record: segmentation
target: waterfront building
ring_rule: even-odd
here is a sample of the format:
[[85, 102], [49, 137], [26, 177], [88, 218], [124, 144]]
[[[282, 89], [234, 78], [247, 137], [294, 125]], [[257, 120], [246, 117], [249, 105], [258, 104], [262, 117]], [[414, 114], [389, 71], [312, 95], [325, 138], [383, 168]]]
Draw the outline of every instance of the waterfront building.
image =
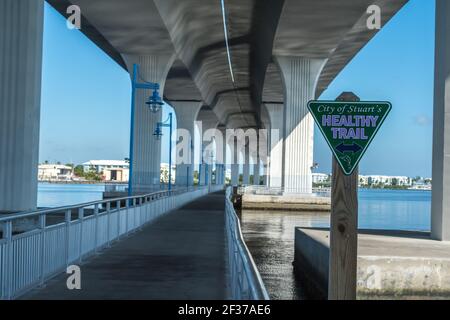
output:
[[329, 174], [319, 173], [312, 173], [312, 182], [315, 183], [324, 183], [330, 181], [330, 176]]
[[129, 164], [127, 161], [123, 160], [90, 160], [82, 164], [84, 172], [88, 172], [93, 170], [97, 173], [104, 173], [105, 168], [106, 169], [114, 170], [121, 169], [127, 169], [129, 168]]
[[408, 177], [404, 176], [396, 176], [376, 175], [368, 175], [370, 176], [366, 176], [363, 180], [368, 182], [367, 183], [363, 183], [361, 184], [374, 185], [395, 186], [411, 186], [412, 182], [412, 179]]
[[72, 180], [73, 176], [73, 168], [69, 166], [58, 164], [40, 164], [38, 167], [38, 181], [65, 181]]
[[103, 177], [105, 181], [128, 182], [129, 178], [129, 168], [104, 168], [103, 171]]

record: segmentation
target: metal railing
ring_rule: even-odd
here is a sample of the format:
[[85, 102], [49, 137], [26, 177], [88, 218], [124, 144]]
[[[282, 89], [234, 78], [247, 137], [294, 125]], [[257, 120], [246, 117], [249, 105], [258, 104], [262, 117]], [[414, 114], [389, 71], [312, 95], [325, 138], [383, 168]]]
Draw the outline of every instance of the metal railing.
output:
[[232, 190], [232, 186], [226, 189], [225, 203], [226, 219], [226, 229], [228, 248], [229, 252], [228, 261], [230, 273], [230, 280], [231, 298], [237, 300], [268, 300], [270, 299], [260, 275], [249, 251], [244, 241], [239, 220], [234, 209], [233, 204], [230, 199]]
[[[197, 198], [206, 194], [211, 190], [207, 186], [194, 189], [190, 188], [190, 192], [180, 189], [169, 191], [164, 191], [143, 195], [110, 199], [63, 207], [14, 214], [0, 217], [0, 226], [4, 226], [0, 242], [0, 299], [11, 299], [21, 295], [30, 289], [43, 283], [50, 278], [64, 271], [70, 264], [79, 263], [85, 258], [145, 225], [166, 212], [181, 206]], [[17, 231], [17, 225], [25, 219], [32, 220], [37, 227], [27, 231]]]
[[306, 190], [302, 190], [297, 188], [275, 187], [271, 187], [262, 185], [250, 185], [248, 186], [240, 186], [238, 189], [238, 193], [241, 194], [267, 195], [281, 196], [282, 195], [293, 195], [304, 196], [304, 197], [308, 196], [312, 197], [316, 196], [321, 197], [330, 197], [331, 193], [331, 188], [314, 188]]

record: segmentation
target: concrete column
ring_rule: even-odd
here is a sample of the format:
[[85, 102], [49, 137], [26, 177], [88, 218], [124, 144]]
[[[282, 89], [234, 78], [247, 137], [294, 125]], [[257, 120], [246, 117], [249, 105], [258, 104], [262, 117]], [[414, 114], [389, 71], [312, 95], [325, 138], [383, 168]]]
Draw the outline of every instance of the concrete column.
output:
[[269, 179], [268, 170], [269, 169], [267, 165], [265, 165], [264, 168], [263, 180], [263, 184], [264, 186], [268, 186]]
[[249, 144], [248, 142], [245, 146], [244, 156], [243, 173], [243, 177], [242, 184], [245, 185], [249, 185], [250, 183], [250, 165], [251, 167], [250, 161], [250, 157]]
[[239, 157], [239, 152], [236, 147], [234, 141], [231, 145], [233, 158], [230, 160], [232, 161], [231, 166], [231, 185], [234, 186], [238, 186], [239, 184], [239, 174], [240, 170]]
[[215, 177], [214, 184], [217, 185], [219, 184], [220, 176], [219, 169], [221, 165], [216, 163], [214, 173], [215, 171]]
[[259, 185], [260, 183], [260, 166], [259, 161], [255, 161], [257, 162], [254, 164], [253, 165], [253, 184], [255, 185]]
[[283, 163], [284, 159], [283, 154], [283, 149], [284, 121], [283, 117], [284, 111], [284, 104], [266, 104], [266, 108], [269, 114], [271, 125], [268, 153], [269, 153], [269, 183], [268, 181], [270, 187], [282, 187]]
[[212, 185], [212, 173], [213, 165], [211, 164], [207, 164], [207, 182], [206, 180], [207, 185]]
[[[222, 142], [221, 147], [222, 147], [221, 154], [219, 154], [219, 150], [217, 150], [216, 159], [217, 163], [216, 164], [216, 176], [220, 177], [217, 181], [217, 184], [222, 185], [226, 184], [225, 183], [226, 153], [227, 146], [226, 135], [226, 130], [224, 129], [219, 129], [221, 133], [222, 137], [221, 138]], [[216, 143], [216, 147], [220, 147], [220, 143]]]
[[39, 150], [39, 137], [42, 55], [44, 8], [44, 0], [0, 0], [0, 7], [0, 212], [9, 212], [35, 210], [37, 205], [37, 178]]
[[[170, 103], [176, 112], [177, 120], [177, 144], [175, 162], [177, 167], [176, 174], [176, 186], [193, 186], [194, 156], [194, 141], [195, 121], [203, 102], [179, 101]], [[188, 138], [189, 142], [182, 141], [184, 138]], [[186, 145], [189, 148], [186, 150]], [[186, 151], [187, 155], [184, 154]]]
[[237, 186], [239, 183], [239, 164], [231, 164], [231, 183], [233, 186]]
[[311, 168], [313, 164], [313, 140], [314, 124], [313, 119], [307, 108], [307, 102], [315, 97], [315, 90], [318, 76], [324, 64], [324, 60], [308, 59], [297, 57], [280, 57], [276, 59], [282, 74], [285, 96], [284, 121], [284, 138], [283, 151], [284, 157], [282, 183], [287, 193], [292, 192], [312, 193], [312, 177]]
[[450, 241], [450, 41], [449, 37], [450, 31], [450, 2], [446, 0], [436, 0], [436, 9], [435, 74], [434, 109], [433, 134], [432, 204], [431, 225], [431, 236], [435, 239], [446, 241]]
[[199, 174], [200, 176], [199, 185], [205, 185], [206, 183], [206, 179], [207, 179], [206, 175], [207, 175], [206, 171], [206, 167], [207, 167], [206, 163], [202, 163], [201, 165], [200, 163], [200, 170]]
[[219, 183], [217, 184], [221, 185], [224, 185], [225, 183], [225, 164], [220, 164], [219, 171], [219, 177], [220, 175]]
[[[141, 193], [150, 192], [160, 185], [161, 141], [154, 138], [153, 134], [157, 124], [161, 119], [161, 111], [153, 114], [145, 103], [152, 92], [149, 90], [137, 89], [135, 92], [135, 106], [134, 117], [132, 120], [133, 153], [131, 156], [132, 160], [131, 177], [133, 193]], [[140, 76], [139, 82], [147, 81], [160, 83], [160, 96], [163, 96], [164, 88], [166, 77], [175, 57], [173, 54], [161, 55], [144, 55], [140, 56], [124, 54], [123, 56], [131, 76], [133, 69], [133, 64], [139, 64]]]

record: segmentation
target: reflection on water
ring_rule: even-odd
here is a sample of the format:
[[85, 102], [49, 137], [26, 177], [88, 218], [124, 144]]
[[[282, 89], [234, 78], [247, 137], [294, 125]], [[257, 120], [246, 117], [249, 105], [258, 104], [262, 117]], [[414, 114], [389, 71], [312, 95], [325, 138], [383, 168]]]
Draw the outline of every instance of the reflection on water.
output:
[[[294, 231], [296, 226], [313, 227], [329, 227], [329, 214], [312, 212], [308, 213], [298, 213], [294, 212], [243, 210], [241, 214], [241, 221], [244, 237], [262, 277], [272, 299], [305, 299], [301, 284], [294, 275], [292, 263], [294, 256]], [[427, 191], [367, 190], [359, 190], [359, 228], [384, 229], [429, 230], [430, 222], [431, 192]]]
[[94, 201], [102, 199], [102, 194], [106, 187], [102, 184], [61, 184], [39, 183], [38, 188], [38, 207], [44, 207], [42, 208], [63, 206], [77, 204]]

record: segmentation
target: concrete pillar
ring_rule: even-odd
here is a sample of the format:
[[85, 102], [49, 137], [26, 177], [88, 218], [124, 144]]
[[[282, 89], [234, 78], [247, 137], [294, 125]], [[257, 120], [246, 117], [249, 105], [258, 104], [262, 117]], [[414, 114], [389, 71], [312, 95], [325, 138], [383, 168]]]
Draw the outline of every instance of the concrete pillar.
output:
[[[157, 124], [161, 119], [161, 111], [157, 113], [152, 113], [146, 103], [152, 92], [149, 90], [137, 89], [135, 92], [135, 106], [134, 117], [132, 120], [132, 139], [133, 152], [131, 156], [131, 180], [133, 193], [143, 193], [150, 192], [156, 188], [159, 188], [160, 180], [161, 141], [154, 138], [153, 134]], [[124, 54], [123, 56], [131, 76], [133, 69], [133, 64], [139, 64], [140, 76], [139, 82], [155, 82], [160, 84], [160, 96], [163, 97], [164, 88], [166, 77], [175, 57], [173, 54], [159, 55], [134, 55]]]
[[446, 0], [436, 0], [436, 9], [435, 74], [433, 137], [432, 202], [431, 227], [431, 234], [434, 239], [446, 241], [450, 241], [450, 41], [449, 37], [450, 31], [450, 2]]
[[250, 165], [251, 167], [250, 161], [250, 157], [249, 144], [248, 142], [245, 146], [244, 156], [243, 171], [243, 177], [242, 184], [245, 185], [249, 185], [250, 183]]
[[204, 185], [206, 184], [207, 174], [206, 170], [207, 164], [205, 163], [201, 163], [199, 167], [200, 167], [199, 176], [199, 185]]
[[314, 124], [313, 119], [307, 108], [307, 102], [315, 97], [315, 90], [318, 76], [324, 64], [324, 60], [314, 59], [309, 59], [298, 57], [288, 57], [280, 56], [276, 59], [281, 71], [283, 82], [285, 95], [284, 122], [284, 138], [283, 151], [284, 157], [282, 183], [287, 193], [292, 192], [312, 193], [312, 175], [311, 168], [313, 164], [313, 140]]
[[231, 164], [231, 183], [233, 186], [237, 186], [239, 183], [239, 164]]
[[232, 153], [233, 157], [231, 165], [231, 185], [234, 186], [238, 186], [239, 184], [239, 175], [240, 171], [239, 156], [239, 152], [240, 151], [236, 150], [234, 142], [233, 143], [231, 146], [232, 150], [234, 150]]
[[212, 173], [213, 165], [211, 164], [207, 164], [207, 182], [206, 180], [207, 185], [211, 185], [213, 184], [212, 181]]
[[220, 176], [219, 185], [225, 185], [225, 180], [226, 168], [225, 164], [221, 164], [220, 166], [219, 173], [220, 171]]
[[266, 108], [269, 114], [271, 125], [268, 153], [269, 153], [269, 177], [268, 186], [276, 188], [282, 187], [283, 163], [284, 159], [283, 154], [283, 149], [284, 121], [283, 116], [284, 112], [284, 108], [283, 104], [266, 104]]
[[217, 185], [219, 184], [220, 175], [219, 170], [220, 164], [216, 164], [214, 170], [214, 175], [215, 177], [214, 184]]
[[253, 184], [256, 185], [260, 185], [260, 166], [259, 161], [256, 161], [255, 165], [254, 163], [253, 166]]
[[218, 149], [216, 155], [216, 177], [218, 177], [217, 182], [216, 184], [220, 185], [224, 185], [225, 183], [225, 173], [226, 153], [227, 145], [226, 136], [226, 131], [224, 128], [218, 130], [220, 131], [222, 136], [220, 137], [221, 141], [221, 143], [219, 143], [217, 139], [216, 142], [216, 147], [218, 148], [222, 147], [221, 153], [221, 155]]
[[[177, 144], [175, 162], [177, 167], [176, 174], [176, 186], [193, 186], [194, 156], [194, 143], [195, 121], [203, 102], [179, 101], [170, 103], [176, 112], [177, 120]], [[189, 139], [188, 142], [182, 141], [185, 138]], [[184, 154], [186, 151], [187, 155]]]
[[0, 167], [0, 212], [9, 212], [35, 210], [37, 205], [37, 178], [39, 150], [39, 135], [41, 84], [44, 7], [44, 0], [0, 0], [0, 7]]
[[269, 177], [268, 172], [269, 168], [266, 164], [264, 167], [263, 181], [263, 185], [267, 187], [269, 182]]

